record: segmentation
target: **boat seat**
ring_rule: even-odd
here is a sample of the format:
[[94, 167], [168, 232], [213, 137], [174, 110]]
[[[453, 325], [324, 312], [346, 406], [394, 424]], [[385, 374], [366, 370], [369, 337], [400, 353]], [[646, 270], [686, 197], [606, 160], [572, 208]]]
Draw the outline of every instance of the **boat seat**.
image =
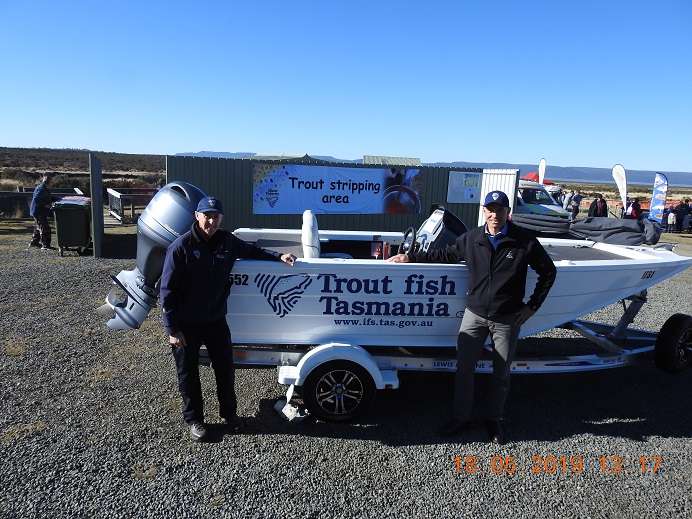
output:
[[305, 210], [303, 214], [303, 222], [301, 232], [301, 242], [303, 250], [303, 258], [320, 258], [320, 249], [319, 234], [316, 217], [311, 210]]
[[301, 241], [304, 258], [336, 258], [353, 259], [350, 254], [335, 252], [321, 254], [321, 250], [319, 236], [319, 232], [316, 217], [311, 210], [305, 210], [303, 214], [303, 222], [301, 230]]

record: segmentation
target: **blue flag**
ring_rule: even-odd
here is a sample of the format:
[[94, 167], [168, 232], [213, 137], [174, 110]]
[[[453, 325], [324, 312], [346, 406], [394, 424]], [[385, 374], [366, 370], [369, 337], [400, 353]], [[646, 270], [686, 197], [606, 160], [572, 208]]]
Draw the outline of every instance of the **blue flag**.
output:
[[661, 223], [667, 195], [668, 183], [667, 177], [661, 173], [657, 173], [654, 182], [652, 199], [648, 219]]

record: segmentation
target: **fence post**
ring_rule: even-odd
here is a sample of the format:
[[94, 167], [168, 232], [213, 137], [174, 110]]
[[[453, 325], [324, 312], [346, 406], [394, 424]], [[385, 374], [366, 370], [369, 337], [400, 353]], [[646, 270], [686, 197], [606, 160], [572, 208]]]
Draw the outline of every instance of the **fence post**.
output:
[[89, 153], [90, 188], [91, 192], [92, 229], [93, 247], [93, 256], [99, 259], [102, 255], [102, 242], [104, 231], [102, 181], [102, 173], [101, 162], [93, 153]]

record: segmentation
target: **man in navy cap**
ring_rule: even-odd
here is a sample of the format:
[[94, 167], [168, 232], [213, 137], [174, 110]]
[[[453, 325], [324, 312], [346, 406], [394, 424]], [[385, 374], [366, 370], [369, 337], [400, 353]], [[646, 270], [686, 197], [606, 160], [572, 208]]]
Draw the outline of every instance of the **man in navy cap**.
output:
[[[457, 435], [469, 427], [473, 401], [475, 366], [480, 357], [486, 339], [490, 336], [493, 342], [493, 369], [489, 416], [485, 423], [492, 443], [502, 444], [505, 440], [503, 420], [505, 403], [509, 389], [510, 370], [521, 325], [536, 312], [545, 299], [556, 277], [556, 269], [549, 256], [535, 237], [508, 221], [510, 206], [508, 196], [503, 191], [492, 191], [484, 199], [483, 212], [486, 223], [461, 235], [454, 244], [444, 249], [396, 255], [388, 260], [396, 263], [417, 262], [453, 263], [464, 260], [469, 270], [469, 278], [465, 310], [458, 339], [453, 418], [439, 432], [446, 436]], [[525, 304], [524, 299], [528, 265], [538, 273], [538, 279], [534, 291]]]
[[224, 216], [221, 201], [214, 197], [205, 197], [199, 202], [191, 230], [176, 239], [167, 249], [160, 286], [163, 319], [177, 367], [178, 383], [183, 402], [183, 416], [190, 429], [192, 441], [203, 441], [207, 435], [204, 419], [203, 403], [198, 364], [200, 344], [206, 345], [215, 375], [221, 416], [230, 430], [235, 432], [239, 427], [234, 380], [234, 372], [230, 333], [226, 320], [227, 299], [230, 291], [230, 274], [236, 259], [241, 258], [280, 261], [292, 266], [296, 258], [292, 255], [268, 251], [249, 244], [220, 228]]

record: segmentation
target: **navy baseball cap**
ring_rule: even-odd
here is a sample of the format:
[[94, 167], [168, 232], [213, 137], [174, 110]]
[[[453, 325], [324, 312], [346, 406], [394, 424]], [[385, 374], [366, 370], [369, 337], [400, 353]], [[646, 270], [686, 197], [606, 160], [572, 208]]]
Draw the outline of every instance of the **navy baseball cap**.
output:
[[507, 196], [504, 192], [495, 190], [488, 193], [485, 198], [483, 206], [487, 206], [493, 204], [500, 205], [500, 206], [510, 208], [509, 200]]
[[203, 197], [199, 202], [196, 211], [202, 213], [209, 213], [214, 212], [218, 213], [223, 214], [223, 207], [221, 201], [215, 197]]

